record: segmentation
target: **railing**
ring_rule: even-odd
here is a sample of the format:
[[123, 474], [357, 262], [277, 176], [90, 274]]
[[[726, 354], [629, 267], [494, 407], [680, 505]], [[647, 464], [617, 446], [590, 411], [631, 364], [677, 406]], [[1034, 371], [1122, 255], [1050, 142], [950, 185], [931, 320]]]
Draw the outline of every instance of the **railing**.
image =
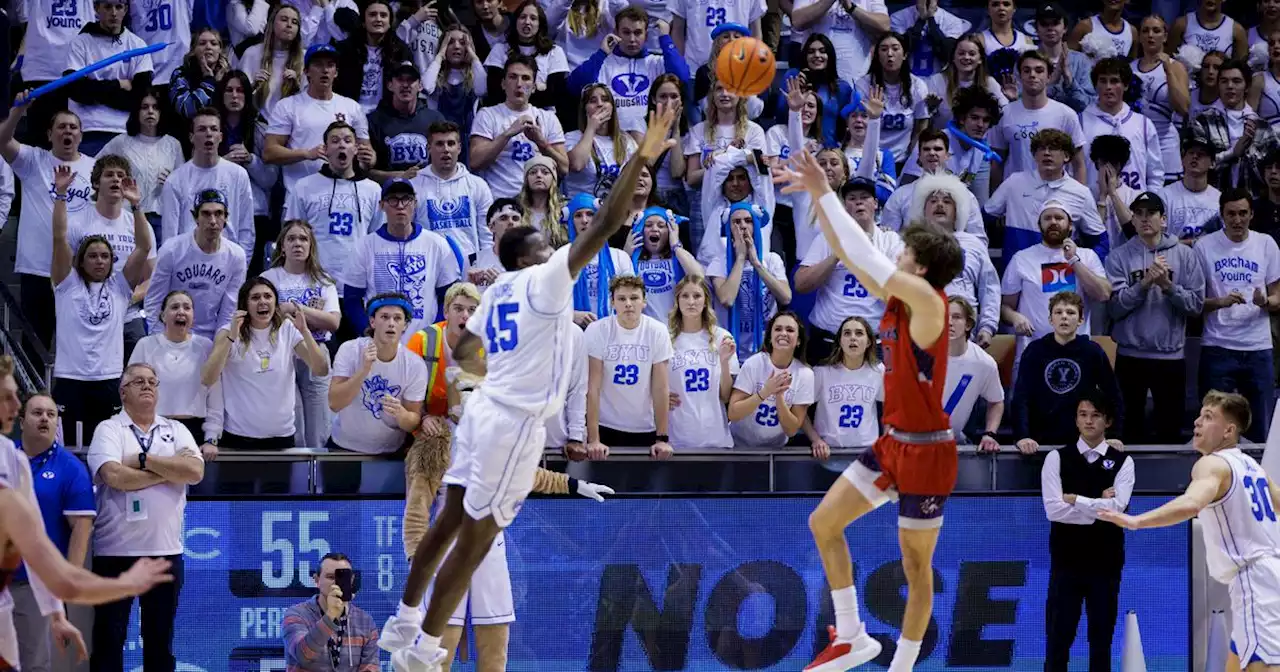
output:
[[[4, 283], [0, 283], [0, 297], [3, 313], [0, 323], [0, 350], [14, 358], [15, 362], [15, 378], [23, 394], [29, 394], [49, 388], [52, 378], [54, 357], [47, 350], [35, 335], [35, 331], [22, 312], [20, 303]], [[26, 337], [39, 361], [38, 365], [30, 360], [27, 351], [11, 332], [14, 326], [18, 327]]]
[[[606, 461], [569, 462], [559, 451], [546, 451], [541, 464], [546, 468], [607, 485], [622, 494], [752, 493], [750, 494], [824, 492], [861, 450], [833, 450], [830, 461], [816, 462], [803, 447], [771, 451], [748, 450], [680, 451], [664, 462], [651, 459], [647, 448], [614, 448]], [[205, 480], [191, 490], [195, 496], [330, 495], [395, 495], [404, 493], [404, 466], [399, 460], [352, 453], [332, 453], [322, 449], [298, 448], [280, 452], [223, 450], [206, 468]], [[1025, 457], [1010, 446], [997, 453], [978, 453], [974, 447], [961, 447], [956, 493], [1039, 493], [1043, 452]], [[1136, 493], [1169, 493], [1184, 490], [1198, 453], [1185, 446], [1144, 445], [1126, 447], [1125, 453], [1135, 457]], [[1244, 449], [1259, 457], [1263, 447], [1249, 444]]]

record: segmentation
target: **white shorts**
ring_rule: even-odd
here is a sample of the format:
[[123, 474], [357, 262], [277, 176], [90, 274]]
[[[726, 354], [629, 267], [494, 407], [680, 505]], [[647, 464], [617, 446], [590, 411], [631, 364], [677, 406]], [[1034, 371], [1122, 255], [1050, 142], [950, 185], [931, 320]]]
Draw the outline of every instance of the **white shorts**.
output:
[[1232, 607], [1232, 649], [1237, 653], [1242, 671], [1252, 661], [1261, 661], [1268, 665], [1280, 665], [1280, 557], [1264, 557], [1247, 564], [1240, 570], [1228, 586]]
[[464, 509], [468, 515], [478, 520], [491, 515], [498, 526], [504, 528], [514, 520], [534, 484], [535, 473], [545, 448], [545, 420], [498, 405], [475, 392], [469, 399], [456, 434], [454, 454], [456, 463], [448, 472], [456, 477], [463, 461], [467, 462], [466, 492], [464, 498]]
[[[472, 576], [469, 588], [447, 623], [451, 626], [464, 626], [469, 612], [472, 625], [495, 625], [515, 622], [513, 594], [506, 553], [505, 534], [500, 532], [494, 541], [493, 545]], [[419, 607], [424, 615], [434, 586], [434, 579]]]

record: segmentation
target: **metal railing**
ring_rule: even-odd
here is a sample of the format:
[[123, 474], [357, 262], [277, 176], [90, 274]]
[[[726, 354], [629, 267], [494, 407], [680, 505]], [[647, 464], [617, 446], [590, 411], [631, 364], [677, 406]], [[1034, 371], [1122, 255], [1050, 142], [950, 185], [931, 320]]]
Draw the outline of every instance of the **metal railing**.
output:
[[[49, 388], [52, 380], [54, 357], [44, 346], [35, 335], [35, 331], [22, 311], [20, 303], [4, 283], [0, 283], [0, 300], [3, 312], [0, 316], [0, 350], [14, 358], [15, 362], [15, 378], [21, 391], [25, 395]], [[14, 337], [12, 331], [14, 325], [18, 327], [25, 336], [39, 362], [32, 362], [19, 339]]]

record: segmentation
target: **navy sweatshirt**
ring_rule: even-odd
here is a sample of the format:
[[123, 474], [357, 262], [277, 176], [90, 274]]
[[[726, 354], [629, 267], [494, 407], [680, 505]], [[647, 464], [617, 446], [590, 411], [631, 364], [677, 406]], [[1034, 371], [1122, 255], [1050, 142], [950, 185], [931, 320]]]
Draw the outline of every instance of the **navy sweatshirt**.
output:
[[1070, 443], [1078, 437], [1075, 419], [1078, 400], [1087, 390], [1099, 389], [1110, 401], [1115, 412], [1111, 432], [1119, 434], [1123, 416], [1122, 401], [1116, 377], [1104, 350], [1086, 336], [1079, 335], [1064, 345], [1057, 342], [1052, 333], [1028, 343], [1021, 359], [1013, 393], [1013, 426], [1016, 439], [1031, 438], [1042, 444], [1060, 445]]

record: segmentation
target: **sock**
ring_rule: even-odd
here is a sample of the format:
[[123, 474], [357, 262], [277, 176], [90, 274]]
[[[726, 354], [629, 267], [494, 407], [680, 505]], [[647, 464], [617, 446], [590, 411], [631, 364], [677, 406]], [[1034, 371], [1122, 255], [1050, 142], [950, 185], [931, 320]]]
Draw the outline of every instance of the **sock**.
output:
[[413, 607], [406, 604], [402, 600], [399, 604], [396, 617], [401, 620], [411, 622], [421, 622], [421, 613], [418, 607]]
[[852, 585], [846, 588], [831, 591], [836, 620], [837, 637], [846, 640], [856, 637], [862, 631], [862, 625], [859, 617], [856, 594], [856, 587]]
[[414, 644], [414, 648], [423, 653], [427, 654], [428, 658], [433, 655], [440, 646], [441, 641], [441, 637], [432, 636], [424, 632], [417, 638]]
[[910, 640], [900, 637], [897, 641], [897, 648], [887, 672], [911, 672], [919, 654], [922, 642], [915, 640]]

